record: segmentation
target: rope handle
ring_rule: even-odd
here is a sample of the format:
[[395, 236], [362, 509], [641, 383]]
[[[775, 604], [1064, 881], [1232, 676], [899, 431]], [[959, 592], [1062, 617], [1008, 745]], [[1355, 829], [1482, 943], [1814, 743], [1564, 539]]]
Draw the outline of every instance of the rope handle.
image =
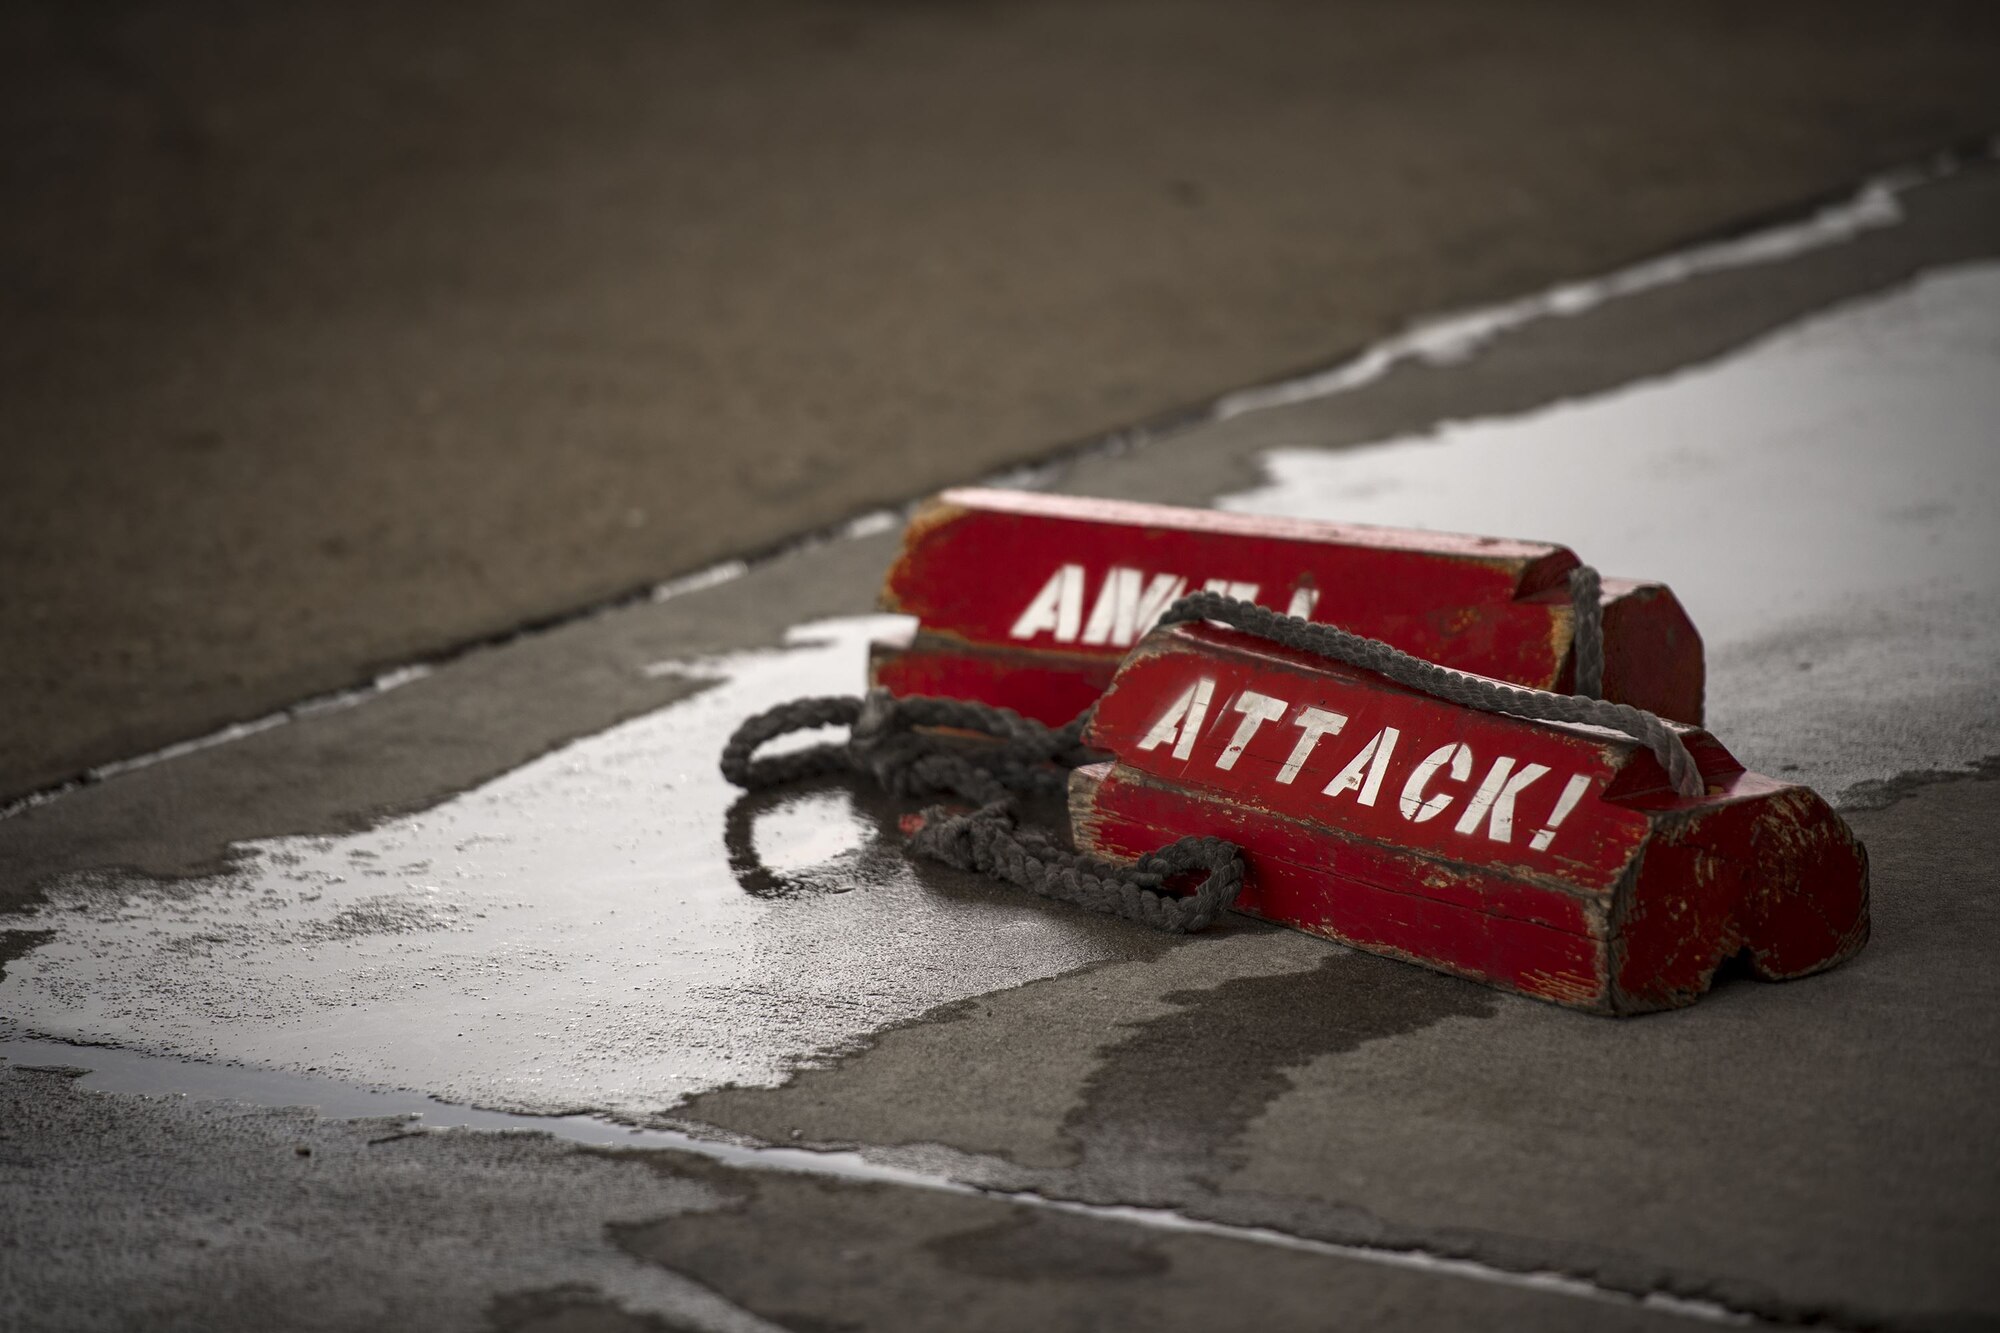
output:
[[[1633, 706], [1580, 695], [1565, 695], [1508, 684], [1448, 668], [1352, 632], [1276, 612], [1214, 591], [1199, 591], [1180, 598], [1161, 615], [1158, 625], [1207, 620], [1220, 623], [1275, 643], [1374, 672], [1404, 686], [1471, 709], [1541, 720], [1593, 725], [1621, 732], [1646, 745], [1661, 762], [1675, 791], [1683, 797], [1698, 797], [1706, 790], [1695, 760], [1679, 733], [1660, 717]], [[1601, 677], [1601, 647], [1597, 667]]]
[[1592, 566], [1580, 564], [1568, 574], [1568, 586], [1573, 612], [1574, 694], [1595, 699], [1602, 698], [1604, 655], [1600, 574]]

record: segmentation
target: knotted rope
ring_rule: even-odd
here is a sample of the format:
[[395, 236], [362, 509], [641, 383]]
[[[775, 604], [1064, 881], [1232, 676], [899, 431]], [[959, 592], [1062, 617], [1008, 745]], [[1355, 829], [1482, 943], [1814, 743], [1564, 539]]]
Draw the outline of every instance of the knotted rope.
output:
[[[916, 696], [897, 699], [878, 689], [864, 698], [834, 696], [799, 699], [749, 718], [732, 736], [721, 756], [722, 773], [733, 784], [749, 789], [834, 773], [866, 773], [893, 795], [916, 798], [946, 793], [978, 804], [960, 813], [939, 805], [925, 809], [909, 846], [923, 856], [1007, 882], [1037, 894], [1177, 933], [1202, 930], [1232, 903], [1243, 882], [1243, 866], [1239, 849], [1214, 837], [1185, 837], [1127, 866], [1068, 851], [1042, 832], [1018, 827], [1016, 796], [1065, 792], [1068, 771], [1092, 757], [1078, 742], [1090, 712], [1057, 729], [1002, 708], [959, 700]], [[850, 725], [850, 738], [759, 759], [754, 752], [777, 736], [827, 725]], [[1166, 888], [1170, 877], [1203, 871], [1191, 892], [1183, 897]], [[949, 728], [993, 738], [984, 742], [917, 729]]]
[[[962, 700], [919, 696], [896, 698], [878, 689], [865, 697], [828, 696], [797, 699], [746, 719], [721, 752], [722, 774], [749, 791], [827, 774], [865, 773], [890, 794], [911, 799], [945, 794], [976, 803], [974, 809], [956, 812], [938, 804], [925, 809], [909, 845], [922, 856], [997, 878], [1035, 893], [1175, 932], [1200, 931], [1232, 903], [1244, 879], [1241, 852], [1219, 838], [1185, 837], [1127, 866], [1069, 851], [1039, 831], [1019, 828], [1015, 802], [1020, 795], [1060, 795], [1066, 790], [1068, 771], [1094, 757], [1081, 743], [1092, 708], [1058, 729], [1000, 707]], [[1653, 713], [1599, 699], [1603, 663], [1597, 573], [1585, 565], [1571, 574], [1570, 589], [1576, 609], [1577, 696], [1514, 686], [1446, 668], [1371, 639], [1206, 590], [1184, 596], [1166, 610], [1158, 624], [1213, 620], [1266, 640], [1383, 675], [1398, 684], [1474, 710], [1610, 728], [1642, 741], [1661, 760], [1677, 793], [1699, 796], [1704, 787], [1691, 754], [1677, 733]], [[850, 727], [850, 738], [760, 758], [755, 753], [766, 743], [788, 733], [841, 724]], [[1186, 896], [1165, 891], [1169, 877], [1200, 871], [1203, 877]], [[942, 734], [939, 729], [983, 735], [985, 741]]]

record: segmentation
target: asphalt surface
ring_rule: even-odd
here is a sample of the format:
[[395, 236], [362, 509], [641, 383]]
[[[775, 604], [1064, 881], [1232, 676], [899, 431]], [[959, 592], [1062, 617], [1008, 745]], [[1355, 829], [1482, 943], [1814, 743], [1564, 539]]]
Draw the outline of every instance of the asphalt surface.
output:
[[1554, 3], [749, 5], [507, 4], [81, 6], [24, 0], [1, 7], [0, 414], [0, 800], [555, 614], [1352, 349], [1415, 316], [1590, 274], [1814, 198], [2000, 125], [2000, 12], [1988, 3]]
[[[1585, 1017], [1243, 920], [1178, 941], [900, 861], [885, 809], [826, 790], [752, 813], [777, 827], [748, 846], [801, 891], [737, 914], [768, 883], [743, 864], [705, 730], [812, 679], [852, 689], [861, 654], [825, 624], [861, 626], [896, 535], [888, 530], [781, 555], [722, 585], [608, 612], [466, 656], [388, 693], [108, 779], [0, 820], [0, 1036], [116, 1041], [127, 1051], [21, 1044], [0, 1074], [0, 1319], [31, 1327], [610, 1329], [1278, 1327], [1684, 1327], [1721, 1318], [1777, 1326], [1988, 1328], [2000, 1321], [1995, 985], [1994, 764], [1910, 763], [1844, 789], [1873, 869], [1875, 938], [1843, 969], [1785, 986], [1728, 979], [1693, 1009], [1623, 1022]], [[1922, 307], [1922, 293], [2000, 260], [2000, 172], [1984, 163], [1899, 195], [1893, 214], [1848, 236], [1503, 330], [1459, 358], [1404, 363], [1354, 391], [1226, 418], [1073, 463], [1054, 480], [1066, 491], [1197, 502], [1257, 493], [1271, 449], [1336, 450], [1505, 413], [1541, 421], [1795, 346], [1800, 319]], [[374, 1109], [349, 1080], [390, 1082], [513, 1109], [616, 1109], [654, 1129], [608, 1143], [602, 1122]], [[743, 938], [763, 965], [674, 1000], [648, 968], [679, 950], [717, 968]], [[1924, 693], [1894, 682], [1856, 715], [1879, 766]], [[1813, 740], [1813, 690], [1798, 685], [1745, 750]], [[1906, 518], [1950, 538], [1949, 509]], [[821, 922], [812, 951], [786, 923]]]

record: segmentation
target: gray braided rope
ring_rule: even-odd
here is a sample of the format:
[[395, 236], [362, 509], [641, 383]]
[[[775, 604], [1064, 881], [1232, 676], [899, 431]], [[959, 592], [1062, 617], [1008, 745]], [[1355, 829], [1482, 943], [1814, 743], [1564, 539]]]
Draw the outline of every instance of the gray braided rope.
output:
[[1645, 744], [1663, 764], [1676, 791], [1683, 796], [1700, 796], [1705, 788], [1693, 758], [1679, 734], [1657, 716], [1630, 705], [1525, 688], [1455, 671], [1357, 634], [1283, 614], [1215, 592], [1201, 591], [1180, 598], [1160, 617], [1159, 625], [1205, 620], [1216, 621], [1272, 642], [1372, 671], [1406, 687], [1464, 707], [1539, 720], [1587, 724], [1619, 731]]
[[[1057, 795], [1066, 790], [1068, 771], [1092, 757], [1078, 742], [1091, 711], [1056, 729], [1003, 708], [960, 700], [913, 696], [897, 699], [878, 689], [864, 698], [833, 696], [794, 700], [747, 719], [732, 735], [721, 756], [721, 772], [732, 783], [748, 790], [842, 771], [868, 774], [892, 794], [911, 798], [945, 793], [978, 803], [977, 808], [957, 813], [938, 805], [925, 809], [910, 848], [926, 857], [1002, 880], [1034, 893], [1173, 932], [1201, 931], [1234, 901], [1245, 874], [1239, 849], [1216, 838], [1186, 837], [1127, 866], [1071, 852], [1039, 832], [1019, 829], [1014, 803], [1017, 794]], [[756, 750], [781, 735], [828, 725], [850, 725], [850, 739], [760, 758]], [[1183, 897], [1167, 888], [1171, 876], [1203, 872], [1193, 891]], [[989, 744], [937, 735], [938, 727], [978, 732], [994, 738]]]
[[[1173, 934], [1200, 931], [1231, 905], [1243, 885], [1244, 869], [1240, 848], [1214, 837], [1186, 837], [1124, 866], [1064, 849], [1040, 832], [1017, 830], [1010, 802], [995, 802], [962, 814], [931, 810], [909, 844], [919, 853], [962, 869], [985, 874], [1047, 897], [1133, 920]], [[1181, 897], [1165, 890], [1169, 876], [1196, 871], [1204, 872], [1193, 893]]]
[[1603, 696], [1604, 652], [1600, 576], [1592, 566], [1580, 565], [1569, 573], [1568, 585], [1573, 607], [1574, 694], [1600, 700]]

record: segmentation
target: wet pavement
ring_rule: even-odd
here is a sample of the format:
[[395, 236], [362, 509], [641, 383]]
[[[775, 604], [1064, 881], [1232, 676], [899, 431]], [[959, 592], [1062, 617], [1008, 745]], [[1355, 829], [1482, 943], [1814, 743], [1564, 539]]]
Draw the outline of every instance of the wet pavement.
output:
[[1252, 1314], [1263, 1327], [1664, 1327], [1709, 1322], [1984, 1328], [1999, 1323], [2000, 1051], [2000, 889], [1985, 841], [2000, 821], [1995, 530], [2000, 171], [1983, 166], [1859, 199], [1863, 225], [1797, 228], [1721, 262], [1569, 289], [1296, 388], [1236, 400], [1180, 432], [1085, 453], [1036, 480], [1066, 490], [1561, 540], [1609, 572], [1669, 581], [1707, 636], [1711, 725], [1751, 765], [1809, 781], [1843, 802], [1872, 855], [1877, 933], [1854, 964], [1786, 986], [1728, 979], [1694, 1009], [1621, 1022], [1581, 1016], [1240, 919], [1179, 941], [906, 860], [887, 803], [837, 783], [748, 798], [721, 783], [713, 758], [736, 719], [782, 698], [857, 688], [873, 590], [896, 539], [884, 522], [458, 660], [402, 685], [112, 777], [0, 819], [0, 1166], [12, 1239], [0, 1254], [0, 1318], [29, 1327], [358, 1327], [379, 1319], [460, 1328], [1219, 1327]]

